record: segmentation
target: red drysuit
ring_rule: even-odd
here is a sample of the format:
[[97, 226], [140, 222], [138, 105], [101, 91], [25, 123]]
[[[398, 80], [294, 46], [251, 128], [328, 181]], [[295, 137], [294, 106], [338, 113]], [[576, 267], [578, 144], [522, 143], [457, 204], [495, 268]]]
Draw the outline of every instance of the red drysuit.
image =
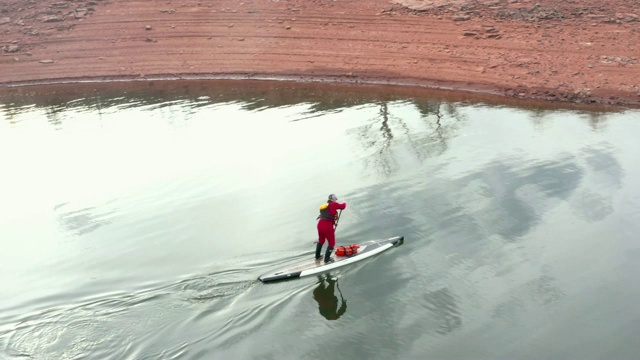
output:
[[320, 218], [317, 225], [318, 235], [319, 237], [318, 244], [322, 245], [327, 239], [329, 248], [335, 248], [335, 231], [334, 227], [335, 221], [337, 217], [337, 211], [345, 209], [347, 204], [345, 203], [329, 202], [327, 208], [321, 208], [320, 213]]

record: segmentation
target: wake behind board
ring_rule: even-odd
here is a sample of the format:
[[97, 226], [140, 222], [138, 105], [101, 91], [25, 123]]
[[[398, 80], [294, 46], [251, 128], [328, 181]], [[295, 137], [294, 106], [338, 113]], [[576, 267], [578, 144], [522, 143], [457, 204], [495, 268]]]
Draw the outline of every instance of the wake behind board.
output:
[[263, 275], [257, 279], [265, 283], [280, 280], [290, 279], [319, 274], [338, 268], [366, 259], [382, 252], [396, 245], [403, 243], [405, 236], [397, 236], [384, 240], [373, 240], [359, 244], [358, 252], [352, 256], [340, 256], [334, 255], [335, 262], [325, 264], [323, 260], [309, 259]]

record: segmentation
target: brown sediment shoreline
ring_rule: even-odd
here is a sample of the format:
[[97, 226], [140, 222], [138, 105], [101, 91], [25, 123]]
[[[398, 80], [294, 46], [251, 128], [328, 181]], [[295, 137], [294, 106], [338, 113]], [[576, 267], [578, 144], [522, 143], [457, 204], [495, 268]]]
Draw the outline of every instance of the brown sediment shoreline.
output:
[[0, 5], [0, 87], [63, 83], [176, 79], [254, 79], [386, 85], [401, 85], [472, 92], [567, 103], [610, 105], [640, 107], [640, 18], [635, 0], [615, 0], [605, 3], [594, 0], [483, 1], [447, 0], [271, 0], [163, 1], [45, 0], [36, 3], [26, 0], [8, 0]]

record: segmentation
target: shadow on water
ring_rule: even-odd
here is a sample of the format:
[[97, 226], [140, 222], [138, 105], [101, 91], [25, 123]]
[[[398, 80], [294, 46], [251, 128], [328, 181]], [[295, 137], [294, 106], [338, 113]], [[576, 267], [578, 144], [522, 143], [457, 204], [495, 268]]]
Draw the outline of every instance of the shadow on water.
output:
[[[313, 298], [318, 304], [319, 313], [328, 320], [338, 320], [343, 315], [344, 315], [347, 309], [347, 303], [343, 296], [342, 291], [341, 291], [337, 280], [328, 275], [328, 276], [318, 276], [319, 284], [313, 291]], [[340, 297], [340, 301], [336, 295], [336, 288]]]

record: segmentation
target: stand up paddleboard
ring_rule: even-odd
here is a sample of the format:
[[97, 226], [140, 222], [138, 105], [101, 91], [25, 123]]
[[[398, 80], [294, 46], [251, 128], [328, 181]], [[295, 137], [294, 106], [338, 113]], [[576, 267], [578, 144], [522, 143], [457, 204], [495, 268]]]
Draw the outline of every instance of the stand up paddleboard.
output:
[[325, 264], [323, 260], [310, 259], [297, 263], [276, 271], [262, 275], [258, 279], [265, 283], [279, 280], [290, 279], [320, 274], [341, 267], [366, 259], [389, 249], [394, 246], [402, 244], [404, 240], [404, 236], [398, 236], [384, 240], [373, 240], [359, 244], [358, 252], [354, 255], [350, 256], [340, 256], [334, 255], [335, 262]]

